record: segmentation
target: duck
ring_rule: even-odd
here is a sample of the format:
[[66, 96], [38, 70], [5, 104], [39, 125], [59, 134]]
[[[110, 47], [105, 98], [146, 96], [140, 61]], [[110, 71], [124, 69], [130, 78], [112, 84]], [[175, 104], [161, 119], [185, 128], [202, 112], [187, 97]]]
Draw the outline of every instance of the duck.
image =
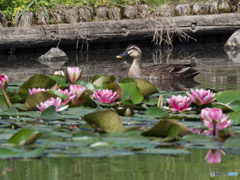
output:
[[123, 53], [116, 56], [116, 58], [122, 58], [127, 56], [131, 56], [133, 58], [133, 62], [128, 72], [128, 77], [134, 79], [145, 79], [160, 80], [164, 80], [171, 79], [169, 80], [184, 79], [192, 79], [200, 73], [201, 72], [197, 70], [193, 68], [192, 69], [192, 64], [188, 64], [184, 65], [180, 64], [158, 64], [150, 66], [144, 69], [141, 68], [142, 52], [140, 48], [136, 45], [131, 45], [127, 47], [127, 48]]

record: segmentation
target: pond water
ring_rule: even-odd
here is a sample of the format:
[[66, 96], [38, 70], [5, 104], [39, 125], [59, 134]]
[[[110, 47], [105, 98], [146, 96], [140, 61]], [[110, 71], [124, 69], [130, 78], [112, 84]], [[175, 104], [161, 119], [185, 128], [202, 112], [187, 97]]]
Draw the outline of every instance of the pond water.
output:
[[[143, 68], [157, 63], [178, 64], [176, 63], [187, 64], [191, 63], [194, 64], [196, 69], [200, 70], [201, 72], [195, 79], [195, 81], [190, 80], [176, 81], [152, 82], [163, 90], [185, 90], [194, 86], [217, 89], [221, 90], [226, 89], [239, 89], [240, 87], [239, 83], [240, 65], [240, 59], [235, 58], [229, 59], [227, 54], [223, 49], [223, 43], [218, 44], [195, 44], [177, 45], [172, 49], [161, 49], [154, 47], [142, 47], [143, 58], [142, 63]], [[104, 75], [112, 75], [116, 77], [117, 81], [127, 77], [128, 68], [129, 68], [132, 62], [132, 58], [128, 57], [124, 59], [118, 59], [114, 57], [122, 52], [126, 49], [121, 49], [90, 50], [82, 52], [70, 51], [66, 52], [69, 57], [68, 62], [62, 61], [53, 63], [39, 62], [35, 59], [43, 54], [28, 54], [6, 55], [0, 55], [0, 72], [3, 73], [8, 74], [10, 81], [25, 81], [34, 74], [38, 73], [46, 75], [52, 74], [56, 70], [64, 70], [70, 66], [81, 66], [83, 70], [82, 79], [90, 81], [93, 76], [97, 74]]]
[[[77, 158], [57, 157], [59, 158], [44, 157], [38, 160], [0, 160], [0, 179], [85, 179], [145, 179], [153, 180], [158, 179], [210, 179], [210, 171], [219, 172], [239, 172], [240, 162], [240, 157], [227, 152], [223, 155], [221, 163], [217, 164], [208, 164], [206, 159], [204, 159], [209, 149], [202, 149], [188, 149], [192, 154], [168, 156], [170, 155], [142, 155], [122, 156], [103, 158]], [[186, 90], [195, 86], [220, 90], [233, 89], [240, 89], [239, 81], [240, 67], [240, 59], [234, 58], [232, 61], [223, 50], [223, 44], [199, 44], [197, 45], [183, 45], [175, 46], [172, 50], [168, 49], [160, 49], [152, 47], [142, 47], [143, 55], [143, 68], [158, 63], [194, 63], [196, 68], [202, 72], [193, 80], [179, 81], [153, 82], [163, 90], [175, 91]], [[120, 59], [114, 57], [124, 51], [124, 49], [106, 49], [104, 50], [92, 50], [81, 52], [66, 52], [69, 57], [68, 62], [47, 63], [39, 62], [35, 59], [42, 54], [30, 54], [0, 55], [0, 72], [8, 75], [10, 81], [25, 81], [33, 75], [37, 73], [47, 75], [54, 73], [55, 70], [64, 70], [70, 66], [81, 66], [83, 70], [82, 79], [90, 81], [93, 76], [97, 74], [104, 75], [115, 75], [118, 81], [127, 77], [128, 69], [132, 62], [132, 58]], [[221, 179], [228, 179], [224, 175]]]

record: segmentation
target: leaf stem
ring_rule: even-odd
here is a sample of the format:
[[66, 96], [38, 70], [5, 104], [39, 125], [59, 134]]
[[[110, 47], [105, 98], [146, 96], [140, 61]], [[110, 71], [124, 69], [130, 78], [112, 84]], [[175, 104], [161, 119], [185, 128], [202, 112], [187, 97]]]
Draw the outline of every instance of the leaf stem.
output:
[[11, 103], [7, 94], [4, 88], [0, 89], [2, 90], [5, 100], [9, 108], [11, 107]]

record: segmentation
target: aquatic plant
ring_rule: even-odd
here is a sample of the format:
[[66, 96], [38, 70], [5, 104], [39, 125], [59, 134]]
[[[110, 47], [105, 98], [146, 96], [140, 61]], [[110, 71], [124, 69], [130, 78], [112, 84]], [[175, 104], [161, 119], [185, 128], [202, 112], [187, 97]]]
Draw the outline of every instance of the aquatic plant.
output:
[[201, 111], [201, 116], [203, 119], [203, 123], [209, 128], [213, 130], [213, 135], [217, 135], [219, 130], [226, 128], [231, 125], [233, 121], [228, 119], [229, 117], [229, 115], [227, 115], [223, 114], [222, 109], [218, 108], [206, 108]]
[[76, 95], [75, 98], [76, 99], [77, 99], [82, 95], [85, 90], [85, 87], [84, 87], [80, 85], [71, 85], [70, 84], [69, 89], [72, 94], [72, 95]]
[[0, 89], [6, 89], [8, 85], [9, 81], [8, 77], [6, 77], [8, 76], [4, 74], [0, 74]]
[[115, 94], [118, 92], [112, 92], [112, 90], [104, 89], [103, 90], [99, 89], [98, 90], [93, 92], [93, 94], [94, 98], [100, 102], [104, 103], [109, 104], [115, 101], [115, 100], [120, 96]]
[[82, 72], [78, 67], [68, 67], [67, 69], [66, 76], [69, 83], [73, 84], [75, 83], [80, 79]]
[[66, 89], [64, 90], [58, 89], [56, 90], [68, 96], [68, 99], [62, 102], [61, 104], [63, 105], [67, 104], [73, 99], [77, 96], [74, 94], [73, 93], [71, 90]]
[[191, 94], [188, 92], [186, 92], [187, 96], [195, 103], [198, 105], [201, 105], [206, 104], [212, 101], [214, 96], [215, 96], [215, 94], [209, 90], [200, 89], [196, 89], [196, 90], [191, 89]]
[[48, 100], [44, 102], [41, 102], [40, 105], [36, 105], [37, 108], [41, 111], [43, 111], [49, 107], [53, 105], [57, 108], [56, 109], [57, 112], [62, 111], [68, 107], [69, 106], [64, 106], [60, 108], [62, 101], [63, 100], [59, 97], [56, 98], [56, 99], [52, 97], [53, 98], [51, 98]]
[[172, 95], [172, 97], [166, 99], [168, 103], [171, 107], [172, 107], [174, 108], [169, 108], [165, 107], [165, 109], [166, 109], [174, 112], [179, 111], [177, 112], [190, 110], [193, 108], [189, 107], [192, 102], [187, 96], [184, 96], [184, 97], [180, 95], [176, 96]]
[[34, 88], [32, 89], [28, 89], [29, 93], [29, 95], [32, 95], [39, 92], [44, 92], [49, 90], [50, 89], [38, 88]]

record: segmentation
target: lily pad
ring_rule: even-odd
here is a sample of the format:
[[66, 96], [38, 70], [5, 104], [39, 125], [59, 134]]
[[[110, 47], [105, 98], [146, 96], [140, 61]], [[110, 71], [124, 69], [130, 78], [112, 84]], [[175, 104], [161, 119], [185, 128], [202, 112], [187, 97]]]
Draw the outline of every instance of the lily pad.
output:
[[76, 85], [80, 85], [84, 87], [85, 87], [86, 90], [95, 90], [101, 88], [99, 87], [98, 86], [83, 80], [79, 80], [74, 84]]
[[240, 136], [235, 136], [237, 137], [233, 137], [228, 139], [224, 142], [223, 147], [231, 149], [240, 149]]
[[114, 112], [110, 110], [106, 111], [100, 111], [88, 114], [86, 114], [83, 118], [88, 124], [92, 126], [95, 130], [100, 131], [110, 132], [112, 131], [119, 132], [123, 132], [125, 129], [118, 115]]
[[65, 76], [59, 75], [50, 75], [49, 77], [56, 81], [56, 83], [60, 85], [61, 88], [64, 88], [69, 86], [69, 84]]
[[196, 134], [191, 134], [184, 136], [181, 140], [181, 141], [194, 142], [207, 142], [212, 141], [214, 140], [210, 137], [204, 135]]
[[47, 108], [42, 112], [40, 117], [41, 119], [50, 120], [62, 119], [63, 118], [59, 117], [58, 113], [56, 111], [56, 107], [53, 105]]
[[192, 134], [192, 133], [187, 127], [180, 123], [176, 121], [172, 120], [162, 120], [153, 127], [147, 131], [145, 131], [141, 134], [144, 136], [148, 136], [163, 137], [168, 137], [169, 134], [170, 136], [172, 129], [171, 131], [171, 126], [174, 125], [178, 125], [181, 129], [179, 133], [177, 135], [181, 137], [186, 135], [188, 134]]
[[92, 84], [96, 85], [100, 87], [103, 87], [103, 83], [106, 82], [110, 82], [110, 83], [114, 82], [116, 78], [113, 76], [102, 76], [98, 78], [94, 78], [95, 76], [93, 78]]
[[40, 102], [44, 102], [52, 97], [55, 98], [59, 97], [58, 96], [50, 93], [44, 92], [38, 92], [38, 93], [31, 95], [28, 96], [25, 102], [24, 107], [28, 110], [37, 110], [36, 104], [37, 105], [41, 104], [40, 103]]
[[33, 144], [36, 140], [40, 138], [43, 134], [33, 129], [23, 129], [21, 130], [12, 136], [8, 141], [8, 143], [23, 145]]
[[51, 78], [47, 76], [45, 76], [41, 74], [36, 74], [34, 75], [29, 79], [19, 88], [18, 92], [24, 94], [28, 94], [28, 89], [37, 88], [42, 88], [49, 89], [53, 87], [56, 83], [56, 81]]
[[119, 85], [123, 90], [122, 102], [123, 102], [128, 99], [132, 99], [131, 100], [134, 104], [138, 104], [138, 103], [142, 102], [143, 98], [143, 97], [138, 87], [137, 88], [137, 83], [135, 82], [131, 82], [129, 83], [119, 83]]
[[134, 152], [137, 154], [157, 154], [172, 155], [188, 154], [190, 154], [190, 152], [186, 150], [177, 149], [161, 148], [155, 148], [153, 149], [147, 149], [140, 151]]
[[73, 141], [84, 142], [91, 143], [95, 142], [99, 142], [103, 140], [102, 139], [100, 136], [93, 132], [89, 131], [79, 131], [81, 132], [77, 132], [73, 133], [72, 138]]
[[151, 83], [148, 81], [141, 79], [137, 79], [139, 80], [136, 80], [137, 85], [140, 90], [141, 94], [145, 97], [146, 96], [148, 96], [158, 92], [157, 88]]
[[214, 98], [217, 98], [215, 99], [219, 102], [225, 103], [228, 103], [235, 100], [240, 100], [240, 90], [229, 90], [221, 92], [220, 92], [215, 95]]
[[239, 125], [240, 123], [240, 112], [230, 112], [229, 114], [228, 112], [229, 118], [229, 119], [233, 120], [232, 126], [233, 125]]

